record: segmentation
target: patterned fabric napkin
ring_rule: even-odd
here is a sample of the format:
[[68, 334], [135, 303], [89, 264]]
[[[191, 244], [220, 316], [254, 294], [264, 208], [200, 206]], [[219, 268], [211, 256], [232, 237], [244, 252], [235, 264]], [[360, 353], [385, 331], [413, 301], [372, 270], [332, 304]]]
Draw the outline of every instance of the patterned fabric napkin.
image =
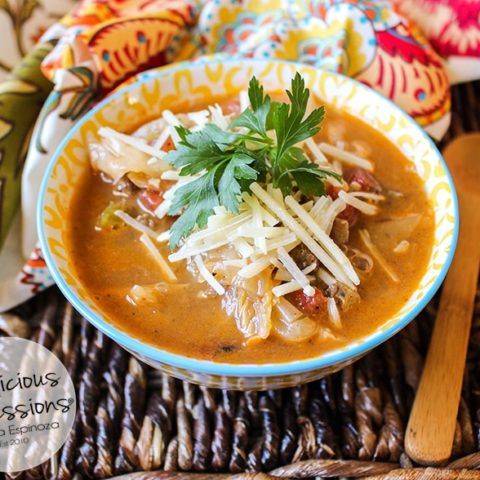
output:
[[445, 59], [445, 67], [452, 83], [471, 81], [480, 78], [480, 0], [396, 0], [397, 8], [404, 14], [409, 16], [425, 33], [434, 49]]
[[[395, 0], [207, 0], [115, 0], [84, 0], [59, 22], [49, 29], [43, 39], [50, 39], [50, 53], [41, 44], [32, 51], [36, 61], [28, 81], [44, 85], [34, 104], [21, 109], [17, 99], [11, 95], [1, 98], [4, 84], [0, 84], [0, 118], [4, 118], [4, 108], [22, 112], [23, 130], [6, 130], [0, 140], [5, 143], [4, 158], [10, 155], [16, 162], [0, 162], [0, 185], [7, 183], [8, 195], [0, 189], [0, 211], [3, 215], [0, 232], [0, 244], [8, 236], [0, 255], [0, 311], [19, 303], [52, 283], [40, 252], [36, 246], [35, 209], [41, 176], [50, 157], [63, 136], [90, 106], [125, 81], [131, 81], [135, 74], [149, 68], [180, 60], [193, 59], [205, 54], [296, 60], [349, 75], [376, 89], [402, 107], [435, 138], [441, 138], [448, 127], [450, 119], [450, 81], [442, 59], [413, 22], [394, 5]], [[23, 171], [21, 205], [22, 237], [17, 228], [10, 228], [19, 197], [19, 177], [24, 150], [19, 146], [27, 144], [28, 132], [49, 89], [49, 81], [40, 79], [39, 62], [42, 58], [41, 71], [55, 86], [43, 105], [34, 129]], [[418, 22], [438, 45], [442, 37], [425, 18], [412, 7], [412, 15], [424, 20]], [[460, 0], [421, 0], [423, 6], [433, 12], [432, 5], [439, 4], [440, 14], [445, 4], [461, 3]], [[22, 261], [30, 255], [30, 260], [21, 268]], [[462, 78], [457, 72], [449, 78]]]
[[0, 50], [0, 80], [4, 79], [16, 65], [18, 65], [24, 56], [31, 52], [49, 27], [71, 9], [74, 4], [74, 0], [0, 0], [0, 31], [2, 35], [2, 42]]

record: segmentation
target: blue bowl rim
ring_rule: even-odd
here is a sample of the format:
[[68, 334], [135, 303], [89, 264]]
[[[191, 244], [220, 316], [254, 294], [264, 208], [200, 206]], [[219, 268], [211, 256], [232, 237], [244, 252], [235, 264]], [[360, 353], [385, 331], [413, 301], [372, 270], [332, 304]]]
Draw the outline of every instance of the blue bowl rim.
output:
[[[404, 328], [420, 313], [440, 287], [447, 273], [453, 258], [458, 238], [459, 224], [458, 200], [451, 175], [441, 154], [427, 133], [404, 111], [389, 99], [358, 81], [340, 74], [297, 62], [273, 59], [234, 59], [201, 60], [181, 62], [173, 66], [166, 66], [150, 70], [138, 75], [138, 80], [106, 98], [100, 102], [77, 122], [63, 139], [52, 156], [42, 179], [37, 207], [37, 226], [40, 245], [52, 277], [64, 295], [77, 311], [86, 318], [98, 329], [128, 350], [146, 358], [195, 373], [199, 373], [230, 377], [267, 377], [297, 374], [324, 369], [359, 357], [387, 340]], [[176, 71], [207, 64], [212, 65], [221, 63], [242, 65], [252, 63], [280, 63], [300, 68], [309, 67], [352, 82], [372, 94], [377, 95], [380, 101], [388, 103], [399, 115], [412, 122], [437, 155], [445, 172], [452, 195], [454, 214], [454, 229], [447, 258], [436, 279], [411, 311], [397, 322], [382, 330], [378, 330], [357, 342], [317, 357], [280, 363], [252, 364], [230, 364], [192, 358], [169, 352], [137, 340], [96, 314], [76, 296], [64, 280], [56, 266], [46, 240], [44, 225], [44, 204], [48, 182], [54, 166], [66, 145], [86, 121], [109, 103], [117, 99], [142, 84]]]

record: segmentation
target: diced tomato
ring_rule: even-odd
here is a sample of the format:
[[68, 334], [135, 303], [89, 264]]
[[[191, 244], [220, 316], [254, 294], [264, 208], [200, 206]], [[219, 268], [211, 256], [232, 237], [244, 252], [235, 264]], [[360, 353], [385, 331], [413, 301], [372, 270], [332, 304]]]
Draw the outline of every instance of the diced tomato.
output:
[[314, 296], [308, 296], [301, 290], [296, 291], [291, 293], [287, 295], [288, 300], [296, 307], [304, 313], [313, 316], [323, 314], [326, 310], [326, 298], [322, 292], [318, 288], [314, 287], [315, 291]]
[[358, 167], [349, 171], [345, 176], [345, 180], [350, 184], [354, 183], [360, 186], [360, 191], [371, 192], [379, 192], [383, 189], [381, 185], [374, 175], [360, 167]]
[[358, 220], [359, 214], [358, 210], [354, 208], [354, 207], [350, 205], [346, 205], [345, 209], [341, 212], [338, 214], [337, 218], [343, 219], [348, 221], [350, 227], [354, 226]]
[[329, 183], [326, 190], [328, 195], [334, 200], [338, 198], [338, 194], [340, 190], [340, 187], [335, 186]]
[[[343, 219], [348, 221], [350, 228], [357, 222], [359, 215], [358, 211], [350, 205], [346, 205], [345, 209], [338, 215], [338, 218]], [[340, 190], [340, 188], [331, 184], [327, 186], [327, 194], [334, 200], [338, 198], [338, 193]]]
[[176, 149], [175, 148], [175, 146], [173, 140], [171, 136], [170, 135], [162, 146], [161, 149], [162, 150], [166, 152]]
[[163, 197], [161, 192], [151, 189], [145, 189], [140, 192], [138, 197], [140, 201], [144, 207], [151, 211], [155, 211], [158, 206], [163, 202]]

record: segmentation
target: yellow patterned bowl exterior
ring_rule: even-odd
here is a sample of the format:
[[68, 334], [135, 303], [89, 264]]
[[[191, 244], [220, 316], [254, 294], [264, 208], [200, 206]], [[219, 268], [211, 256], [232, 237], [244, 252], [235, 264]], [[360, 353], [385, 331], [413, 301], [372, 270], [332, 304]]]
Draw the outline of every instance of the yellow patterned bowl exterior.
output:
[[[452, 258], [458, 230], [458, 212], [455, 192], [451, 179], [440, 154], [423, 130], [409, 117], [393, 104], [368, 88], [348, 78], [307, 66], [280, 61], [247, 60], [220, 62], [207, 61], [176, 65], [147, 72], [134, 83], [107, 98], [80, 120], [64, 140], [52, 159], [42, 185], [38, 210], [38, 223], [41, 246], [52, 274], [57, 284], [76, 309], [98, 328], [143, 361], [173, 376], [212, 387], [235, 389], [270, 389], [290, 386], [314, 380], [344, 367], [396, 333], [410, 322], [423, 308], [441, 284]], [[98, 139], [98, 128], [107, 126], [126, 131], [157, 115], [165, 108], [173, 108], [183, 99], [188, 98], [201, 103], [205, 96], [235, 95], [245, 88], [252, 75], [256, 75], [268, 90], [286, 89], [297, 70], [304, 77], [307, 85], [317, 98], [370, 124], [398, 146], [418, 171], [435, 211], [435, 242], [429, 264], [415, 292], [400, 311], [373, 333], [346, 347], [312, 359], [282, 363], [259, 365], [234, 365], [194, 359], [170, 353], [141, 342], [108, 323], [77, 278], [65, 248], [65, 215], [76, 183], [89, 164], [87, 144]]]

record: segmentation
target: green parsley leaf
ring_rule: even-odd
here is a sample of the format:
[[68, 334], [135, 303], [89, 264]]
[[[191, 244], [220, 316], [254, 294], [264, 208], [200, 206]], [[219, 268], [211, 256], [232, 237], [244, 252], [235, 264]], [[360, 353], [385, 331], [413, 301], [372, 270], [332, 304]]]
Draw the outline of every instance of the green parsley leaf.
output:
[[207, 136], [223, 151], [240, 137], [240, 135], [232, 132], [225, 131], [221, 129], [217, 126], [213, 124], [208, 124], [200, 131]]
[[[330, 175], [340, 179], [337, 174], [322, 169], [307, 158], [303, 150], [294, 145], [315, 135], [324, 116], [323, 107], [314, 110], [305, 118], [309, 96], [309, 92], [302, 77], [297, 73], [287, 94], [290, 103], [272, 101], [255, 77], [251, 79], [248, 91], [250, 106], [235, 119], [226, 131], [208, 123], [200, 132], [192, 132], [183, 126], [175, 127], [181, 140], [177, 148], [166, 155], [166, 160], [180, 170], [180, 175], [197, 177], [176, 190], [169, 215], [182, 214], [171, 227], [170, 244], [171, 250], [197, 226], [203, 228], [216, 205], [224, 205], [228, 212], [238, 213], [242, 191], [248, 191], [252, 181], [270, 182], [286, 196], [296, 188], [307, 196], [321, 195], [325, 192], [324, 179]], [[231, 130], [241, 127], [241, 132]]]
[[298, 71], [291, 83], [291, 90], [286, 92], [292, 104], [284, 103], [278, 106], [272, 116], [272, 123], [276, 133], [277, 141], [276, 160], [278, 161], [290, 147], [302, 141], [315, 135], [320, 129], [319, 125], [323, 119], [324, 115], [324, 110], [323, 106], [312, 111], [304, 121], [303, 119], [305, 115], [309, 97], [309, 90], [305, 88], [305, 83]]
[[281, 189], [283, 194], [287, 195], [291, 193], [293, 189], [293, 179], [299, 189], [305, 196], [320, 196], [325, 194], [324, 182], [323, 181], [327, 176], [331, 176], [341, 181], [342, 177], [334, 172], [320, 168], [317, 164], [310, 161], [305, 155], [303, 150], [297, 147], [291, 147], [286, 152], [282, 158], [276, 163], [277, 169], [273, 170], [277, 176], [273, 175], [273, 181], [274, 187]]
[[270, 111], [271, 101], [267, 94], [264, 98], [263, 88], [259, 83], [255, 76], [250, 80], [248, 93], [252, 109], [246, 109], [233, 121], [229, 128], [244, 127], [266, 138], [266, 128], [267, 118]]
[[[238, 213], [239, 201], [238, 199], [242, 190], [246, 190], [251, 182], [257, 179], [258, 172], [249, 165], [255, 160], [244, 153], [235, 153], [227, 164], [218, 183], [220, 202], [229, 212]], [[245, 180], [249, 183], [240, 184], [241, 180]]]
[[224, 150], [238, 138], [237, 134], [230, 132], [226, 132], [212, 124], [208, 124], [200, 132], [191, 132], [182, 126], [176, 128], [181, 138], [180, 144], [176, 150], [170, 150], [166, 156], [166, 160], [181, 171], [181, 175], [193, 175], [207, 169], [211, 164], [215, 164], [224, 160], [225, 156]]
[[165, 157], [167, 161], [180, 170], [180, 175], [184, 176], [197, 174], [224, 160], [225, 154], [211, 138], [202, 132], [195, 132], [188, 135], [186, 141], [182, 141], [176, 150], [169, 151]]
[[218, 198], [215, 187], [215, 180], [216, 168], [213, 168], [204, 175], [180, 187], [176, 192], [174, 197], [174, 201], [169, 211], [169, 215], [177, 215], [185, 207], [187, 208], [171, 227], [169, 241], [171, 249], [175, 247], [181, 239], [190, 233], [197, 224], [200, 228], [205, 226], [209, 217], [213, 212], [214, 207], [219, 205]]
[[311, 163], [307, 160], [290, 169], [283, 172], [282, 176], [287, 175], [293, 177], [300, 191], [306, 196], [321, 196], [325, 194], [325, 186], [323, 181], [318, 181], [318, 179], [324, 180], [328, 176], [332, 176], [341, 182], [341, 176], [331, 171], [322, 169], [316, 164]]
[[263, 87], [255, 76], [253, 76], [249, 83], [248, 94], [251, 106], [253, 111], [257, 111], [265, 102], [269, 97], [264, 98], [264, 91]]

